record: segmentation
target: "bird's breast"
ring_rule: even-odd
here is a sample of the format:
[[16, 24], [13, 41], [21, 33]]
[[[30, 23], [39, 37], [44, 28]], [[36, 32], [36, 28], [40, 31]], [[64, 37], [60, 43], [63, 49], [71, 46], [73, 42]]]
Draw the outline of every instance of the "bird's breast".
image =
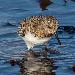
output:
[[43, 38], [35, 37], [35, 35], [30, 33], [29, 31], [25, 36], [24, 38], [23, 36], [23, 40], [26, 42], [29, 42], [33, 44], [41, 44], [46, 42], [49, 41], [50, 37], [46, 38], [47, 37]]

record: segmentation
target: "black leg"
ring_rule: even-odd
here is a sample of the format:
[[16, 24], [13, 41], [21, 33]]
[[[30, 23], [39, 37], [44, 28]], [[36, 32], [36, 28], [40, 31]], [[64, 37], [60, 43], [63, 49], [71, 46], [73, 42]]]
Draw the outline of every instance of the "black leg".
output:
[[57, 33], [55, 33], [55, 36], [57, 40], [59, 45], [61, 45], [61, 42], [59, 38]]
[[41, 56], [44, 56], [42, 57], [47, 58], [48, 54], [48, 50], [46, 45], [41, 52]]

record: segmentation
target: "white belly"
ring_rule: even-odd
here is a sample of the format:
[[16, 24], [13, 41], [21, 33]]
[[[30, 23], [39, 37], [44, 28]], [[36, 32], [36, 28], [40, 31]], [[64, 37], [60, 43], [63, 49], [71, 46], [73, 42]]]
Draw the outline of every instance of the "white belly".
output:
[[28, 48], [28, 49], [33, 48], [34, 45], [37, 45], [42, 44], [48, 41], [49, 41], [50, 37], [49, 38], [45, 38], [39, 39], [38, 37], [34, 37], [34, 35], [29, 32], [29, 33], [26, 34], [24, 38], [23, 36], [23, 39], [25, 42]]

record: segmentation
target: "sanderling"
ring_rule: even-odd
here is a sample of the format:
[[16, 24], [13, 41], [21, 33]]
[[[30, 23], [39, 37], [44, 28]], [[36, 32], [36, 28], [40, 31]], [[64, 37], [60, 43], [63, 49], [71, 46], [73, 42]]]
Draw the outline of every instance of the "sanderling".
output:
[[53, 16], [32, 16], [28, 18], [27, 18], [20, 22], [20, 25], [18, 29], [18, 33], [22, 38], [25, 42], [27, 46], [28, 50], [32, 48], [36, 45], [46, 44], [56, 32], [59, 24], [58, 23], [57, 19]]

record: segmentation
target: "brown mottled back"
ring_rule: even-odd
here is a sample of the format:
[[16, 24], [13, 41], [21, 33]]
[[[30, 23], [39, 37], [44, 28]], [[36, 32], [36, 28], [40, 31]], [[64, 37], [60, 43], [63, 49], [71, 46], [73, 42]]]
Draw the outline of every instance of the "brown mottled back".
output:
[[18, 30], [19, 34], [22, 34], [20, 35], [25, 36], [26, 33], [29, 32], [30, 32], [35, 35], [35, 37], [43, 38], [46, 37], [51, 37], [57, 30], [58, 26], [58, 22], [55, 17], [51, 16], [32, 16], [32, 17], [25, 19], [20, 23], [20, 26]]

